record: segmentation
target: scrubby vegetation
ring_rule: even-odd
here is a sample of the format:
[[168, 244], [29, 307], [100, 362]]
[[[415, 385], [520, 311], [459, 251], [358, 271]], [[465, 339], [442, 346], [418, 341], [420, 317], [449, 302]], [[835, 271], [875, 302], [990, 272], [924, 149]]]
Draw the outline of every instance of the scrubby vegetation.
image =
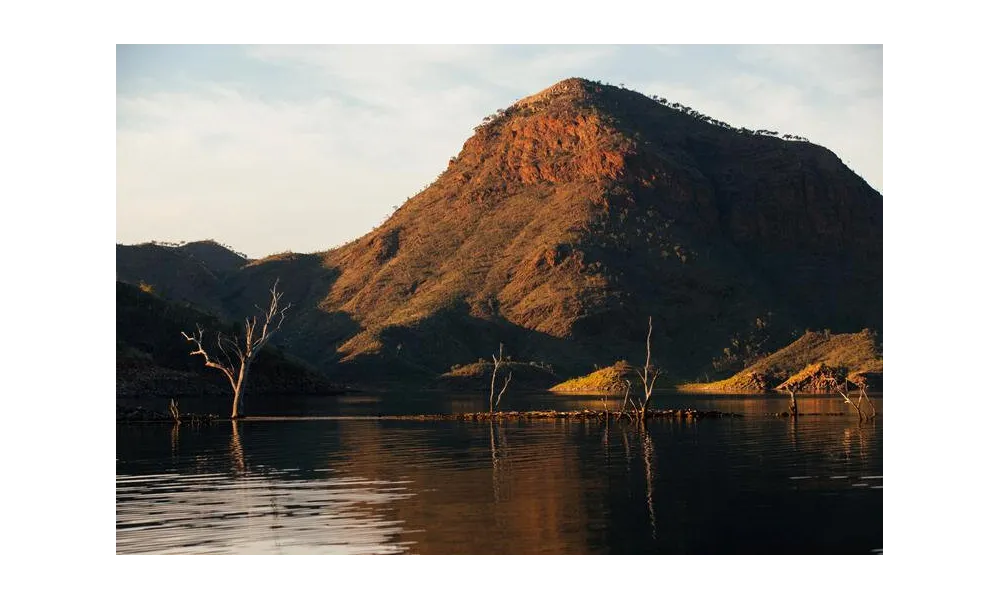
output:
[[863, 384], [870, 389], [880, 389], [883, 362], [880, 338], [875, 332], [866, 329], [857, 333], [833, 334], [828, 331], [820, 332], [808, 332], [791, 344], [774, 353], [759, 360], [746, 369], [727, 379], [707, 384], [689, 384], [680, 387], [686, 391], [754, 393], [776, 390], [787, 390], [818, 393], [834, 393], [837, 386], [846, 381], [856, 385]]
[[587, 375], [562, 382], [549, 390], [558, 393], [573, 393], [623, 395], [627, 389], [627, 382], [634, 374], [630, 365], [625, 361], [618, 361], [614, 365], [596, 370]]

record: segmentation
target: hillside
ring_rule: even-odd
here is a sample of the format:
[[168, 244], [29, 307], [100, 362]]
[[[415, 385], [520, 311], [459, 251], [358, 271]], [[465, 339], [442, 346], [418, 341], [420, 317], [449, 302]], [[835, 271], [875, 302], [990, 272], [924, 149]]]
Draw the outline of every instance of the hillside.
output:
[[[537, 363], [509, 362], [504, 364], [498, 372], [496, 383], [497, 389], [503, 386], [507, 373], [512, 376], [507, 388], [511, 392], [544, 390], [558, 380], [549, 366]], [[483, 360], [469, 365], [454, 365], [451, 370], [437, 378], [435, 388], [447, 390], [467, 390], [484, 391], [489, 389], [494, 367], [493, 363]]]
[[807, 333], [791, 344], [764, 358], [728, 379], [706, 384], [689, 384], [680, 388], [685, 391], [728, 393], [759, 393], [789, 386], [810, 391], [829, 391], [829, 386], [820, 384], [818, 380], [825, 375], [844, 377], [856, 382], [862, 378], [874, 389], [881, 389], [883, 366], [881, 344], [876, 335], [867, 329], [855, 334]]
[[228, 313], [224, 299], [228, 294], [224, 280], [227, 275], [247, 264], [247, 258], [211, 240], [177, 245], [150, 243], [135, 245], [116, 245], [116, 260], [117, 280], [136, 285], [151, 286], [155, 292], [165, 298], [194, 305], [221, 317], [227, 317]]
[[[584, 376], [571, 379], [560, 383], [550, 388], [551, 392], [571, 394], [573, 393], [588, 394], [596, 393], [622, 395], [627, 389], [627, 381], [636, 379], [632, 369], [626, 361], [621, 361], [611, 366], [596, 370]], [[635, 389], [639, 389], [637, 385]]]
[[648, 315], [654, 322], [653, 358], [678, 378], [700, 376], [735, 338], [753, 333], [762, 316], [768, 324], [762, 351], [772, 351], [791, 341], [792, 331], [810, 328], [842, 331], [881, 326], [882, 197], [827, 150], [814, 144], [724, 127], [632, 91], [573, 78], [518, 102], [484, 121], [439, 178], [368, 235], [325, 253], [271, 257], [223, 274], [192, 269], [191, 278], [215, 276], [219, 284], [193, 283], [194, 291], [184, 291], [179, 281], [144, 280], [171, 297], [213, 293], [206, 301], [239, 316], [279, 277], [295, 306], [280, 342], [339, 381], [434, 382], [454, 365], [476, 363], [503, 342], [518, 362], [551, 364], [561, 380], [588, 372], [592, 365], [642, 359]]
[[[116, 285], [116, 396], [141, 396], [232, 395], [231, 389], [220, 372], [205, 367], [203, 358], [190, 356], [191, 344], [184, 340], [180, 332], [192, 330], [198, 322], [209, 332], [220, 331], [220, 322], [211, 316], [189, 307], [165, 301], [154, 294], [119, 281]], [[306, 366], [289, 358], [276, 348], [265, 348], [254, 363], [248, 386], [248, 394], [296, 394], [334, 392], [341, 390]]]

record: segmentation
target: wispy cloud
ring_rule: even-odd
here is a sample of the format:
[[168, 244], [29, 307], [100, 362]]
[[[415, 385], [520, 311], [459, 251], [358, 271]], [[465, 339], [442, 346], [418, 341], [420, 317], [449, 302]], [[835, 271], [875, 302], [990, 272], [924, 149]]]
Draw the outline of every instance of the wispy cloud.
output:
[[482, 116], [572, 75], [623, 83], [642, 92], [662, 94], [736, 125], [772, 128], [803, 135], [834, 150], [877, 187], [881, 189], [881, 49], [748, 47], [490, 46], [265, 46], [188, 49], [174, 57], [169, 50], [143, 51], [119, 61], [118, 130], [118, 236], [121, 241], [216, 238], [255, 256], [286, 249], [308, 251], [329, 248], [359, 236], [437, 175], [460, 148]]

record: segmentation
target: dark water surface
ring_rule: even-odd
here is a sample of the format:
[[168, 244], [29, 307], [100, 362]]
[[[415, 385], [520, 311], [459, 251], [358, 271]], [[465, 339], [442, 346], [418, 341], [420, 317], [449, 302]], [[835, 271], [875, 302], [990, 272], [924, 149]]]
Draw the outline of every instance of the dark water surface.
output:
[[[740, 412], [743, 419], [707, 419], [697, 422], [651, 422], [643, 432], [630, 425], [551, 421], [507, 424], [318, 419], [309, 417], [475, 411], [486, 406], [480, 396], [429, 395], [405, 399], [389, 396], [255, 400], [248, 408], [253, 415], [296, 415], [296, 419], [203, 425], [117, 425], [116, 547], [119, 553], [521, 553], [684, 553], [737, 554], [881, 552], [882, 544], [882, 419], [860, 425], [853, 416], [805, 416], [793, 421], [767, 415], [785, 409], [786, 399], [660, 396], [657, 408], [690, 407]], [[512, 399], [506, 408], [603, 408], [599, 398], [538, 396]], [[800, 411], [841, 412], [851, 408], [834, 398], [800, 399]], [[181, 400], [181, 410], [222, 410]]]

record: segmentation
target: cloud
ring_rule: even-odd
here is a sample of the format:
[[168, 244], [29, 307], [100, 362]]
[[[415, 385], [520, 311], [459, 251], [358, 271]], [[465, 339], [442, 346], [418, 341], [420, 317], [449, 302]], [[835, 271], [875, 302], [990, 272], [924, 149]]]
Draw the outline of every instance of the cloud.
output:
[[757, 70], [767, 70], [777, 79], [800, 82], [807, 87], [814, 87], [834, 96], [851, 98], [861, 96], [882, 95], [882, 46], [796, 45], [786, 46], [751, 46], [741, 47], [736, 54], [737, 61]]
[[831, 149], [850, 167], [878, 190], [882, 190], [882, 113], [881, 48], [790, 46], [732, 47], [736, 60], [719, 64], [719, 68], [703, 71], [698, 76], [681, 79], [649, 79], [639, 82], [640, 90], [665, 96], [737, 127], [764, 128], [807, 137], [813, 142]]
[[[117, 154], [119, 240], [130, 243], [152, 239], [197, 239], [213, 236], [253, 256], [289, 249], [312, 251], [332, 247], [364, 233], [443, 170], [483, 116], [572, 75], [625, 83], [634, 89], [667, 96], [736, 126], [763, 127], [803, 135], [834, 150], [877, 188], [881, 188], [881, 48], [773, 47], [513, 46], [250, 46], [210, 48], [215, 63], [193, 67], [187, 63], [172, 66], [158, 49], [155, 85], [129, 85], [128, 77], [146, 76], [140, 63], [119, 76]], [[190, 61], [202, 50], [184, 53]]]

